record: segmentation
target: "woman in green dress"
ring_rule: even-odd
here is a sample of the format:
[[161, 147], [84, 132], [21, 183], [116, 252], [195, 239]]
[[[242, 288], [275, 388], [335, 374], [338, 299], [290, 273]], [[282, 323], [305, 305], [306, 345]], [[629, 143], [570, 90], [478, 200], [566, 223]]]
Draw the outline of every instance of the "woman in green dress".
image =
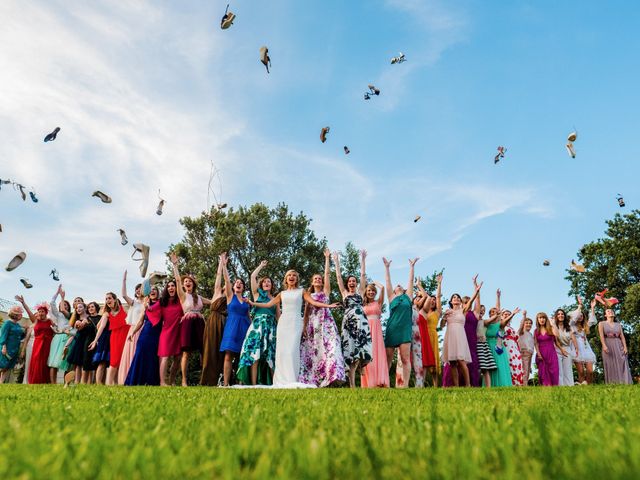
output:
[[[275, 363], [276, 329], [276, 320], [279, 316], [279, 305], [270, 308], [258, 307], [253, 307], [251, 312], [252, 322], [245, 337], [242, 347], [237, 374], [238, 380], [246, 385], [271, 385]], [[273, 283], [269, 277], [263, 277], [258, 280], [259, 273], [267, 265], [267, 261], [262, 261], [252, 274], [250, 278], [253, 297], [256, 303], [268, 303], [273, 297], [271, 293]]]
[[496, 348], [498, 341], [498, 333], [502, 334], [501, 330], [503, 325], [501, 321], [500, 300], [500, 290], [497, 290], [496, 306], [490, 309], [489, 314], [489, 318], [483, 321], [486, 327], [486, 340], [496, 364], [498, 368], [490, 371], [491, 381], [491, 387], [508, 386], [512, 386], [512, 381], [508, 355], [504, 350], [499, 354]]
[[25, 335], [25, 329], [18, 323], [22, 317], [23, 309], [19, 306], [12, 306], [8, 314], [9, 318], [3, 322], [0, 328], [0, 384], [4, 383], [8, 378], [18, 359], [19, 355], [21, 342]]
[[[390, 268], [391, 260], [383, 259], [385, 267], [386, 288], [389, 304], [390, 311], [385, 334], [385, 346], [388, 364], [390, 368], [391, 366], [395, 349], [398, 348], [403, 370], [403, 378], [407, 379], [410, 378], [411, 369], [410, 354], [411, 350], [412, 328], [412, 303], [414, 280], [414, 269], [415, 263], [420, 259], [409, 260], [410, 269], [408, 282], [406, 290], [400, 285], [392, 286], [390, 274]], [[408, 387], [408, 382], [405, 383], [404, 388]]]

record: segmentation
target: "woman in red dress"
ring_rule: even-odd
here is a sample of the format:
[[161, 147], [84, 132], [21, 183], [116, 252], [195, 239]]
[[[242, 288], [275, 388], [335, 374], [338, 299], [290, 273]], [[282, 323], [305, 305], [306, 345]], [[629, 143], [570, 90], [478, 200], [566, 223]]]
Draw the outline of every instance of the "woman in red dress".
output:
[[95, 340], [89, 345], [89, 350], [93, 350], [96, 346], [99, 339], [108, 324], [108, 328], [111, 333], [110, 338], [110, 355], [109, 366], [107, 374], [107, 385], [113, 385], [117, 384], [118, 371], [122, 355], [129, 331], [130, 325], [126, 323], [127, 314], [122, 306], [120, 301], [114, 293], [110, 292], [106, 294], [104, 310], [102, 317], [98, 325], [98, 329]]
[[48, 359], [52, 340], [54, 335], [53, 322], [48, 318], [49, 308], [45, 302], [35, 306], [36, 313], [34, 314], [24, 300], [23, 296], [16, 296], [15, 299], [21, 303], [28, 315], [32, 323], [36, 323], [33, 328], [34, 340], [30, 363], [28, 373], [28, 384], [43, 384], [50, 383], [50, 372], [48, 364]]

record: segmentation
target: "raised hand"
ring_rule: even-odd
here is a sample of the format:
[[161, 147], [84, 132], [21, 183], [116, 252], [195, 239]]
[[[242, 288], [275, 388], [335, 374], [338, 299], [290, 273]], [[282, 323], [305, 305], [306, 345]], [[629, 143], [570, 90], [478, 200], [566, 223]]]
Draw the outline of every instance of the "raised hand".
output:
[[419, 257], [417, 257], [413, 259], [409, 259], [409, 263], [412, 268], [419, 259]]
[[520, 312], [520, 308], [518, 307], [517, 307], [513, 310], [512, 315], [513, 316], [514, 316], [518, 313]]
[[368, 252], [364, 249], [363, 249], [360, 251], [361, 257], [363, 260], [366, 259], [367, 253]]
[[523, 319], [526, 319], [527, 317], [527, 311], [525, 310], [523, 310]]
[[24, 305], [25, 301], [24, 302], [24, 297], [21, 295], [16, 295], [15, 298], [15, 300]]
[[266, 267], [268, 263], [266, 260], [264, 260], [260, 262], [259, 267], [262, 269]]
[[480, 291], [482, 287], [484, 282], [483, 281], [479, 284], [475, 284], [476, 286], [476, 291]]
[[441, 273], [436, 276], [436, 280], [438, 284], [441, 284], [443, 279], [443, 274]]
[[592, 299], [590, 303], [591, 309], [592, 310], [594, 309], [597, 303], [595, 299]]
[[477, 282], [478, 274], [476, 274], [473, 278], [473, 282], [474, 286], [477, 286]]
[[385, 267], [389, 268], [391, 264], [392, 261], [391, 260], [387, 260], [384, 256], [382, 259], [385, 266]]
[[177, 265], [178, 261], [178, 259], [175, 253], [173, 252], [171, 252], [170, 255], [170, 260], [171, 262], [174, 266]]
[[125, 270], [123, 275], [123, 279], [126, 280], [127, 278], [127, 270]]
[[497, 289], [496, 294], [499, 299], [501, 296], [501, 290], [499, 289]]
[[325, 248], [324, 250], [324, 254], [325, 258], [330, 258], [331, 256], [331, 250], [330, 252], [329, 248]]

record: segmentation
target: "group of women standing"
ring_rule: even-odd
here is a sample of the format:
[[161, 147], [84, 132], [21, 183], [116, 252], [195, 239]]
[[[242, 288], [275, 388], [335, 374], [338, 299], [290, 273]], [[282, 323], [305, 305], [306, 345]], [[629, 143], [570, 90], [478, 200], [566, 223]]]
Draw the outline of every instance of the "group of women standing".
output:
[[[161, 291], [155, 286], [137, 284], [133, 298], [127, 295], [126, 271], [122, 283], [122, 297], [128, 306], [128, 311], [113, 292], [106, 293], [102, 310], [96, 302], [85, 303], [79, 296], [69, 305], [61, 285], [49, 304], [36, 305], [34, 314], [21, 296], [15, 297], [22, 306], [13, 306], [0, 331], [0, 383], [20, 357], [26, 357], [25, 383], [55, 383], [59, 369], [66, 372], [65, 381], [133, 385], [174, 385], [180, 370], [182, 386], [186, 386], [192, 355], [202, 364], [200, 385], [272, 385], [276, 387], [323, 387], [356, 384], [359, 372], [361, 387], [390, 387], [390, 367], [397, 353], [395, 387], [408, 387], [412, 371], [416, 387], [422, 387], [429, 376], [433, 386], [527, 386], [534, 354], [541, 385], [574, 385], [573, 365], [578, 373], [578, 383], [591, 383], [596, 359], [587, 337], [591, 328], [597, 324], [594, 299], [588, 317], [578, 296], [578, 307], [568, 314], [559, 308], [551, 318], [539, 312], [533, 322], [524, 310], [518, 331], [510, 324], [520, 310], [502, 310], [500, 289], [487, 318], [480, 298], [482, 286], [474, 276], [472, 296], [452, 295], [444, 312], [441, 299], [442, 275], [437, 276], [437, 291], [431, 296], [415, 278], [414, 270], [417, 259], [410, 260], [407, 287], [391, 283], [390, 260], [384, 259], [385, 285], [366, 281], [366, 251], [360, 251], [360, 276], [342, 277], [339, 254], [333, 255], [341, 303], [331, 303], [331, 252], [325, 251], [324, 272], [313, 275], [307, 290], [301, 287], [299, 274], [292, 269], [285, 274], [282, 292], [273, 293], [274, 283], [270, 277], [260, 275], [268, 264], [263, 260], [251, 275], [249, 295], [242, 278], [230, 279], [226, 254], [220, 254], [212, 299], [198, 295], [196, 278], [179, 273], [177, 256], [170, 254], [174, 276]], [[605, 320], [597, 325], [602, 348], [606, 383], [631, 383], [625, 337], [612, 309], [606, 307]], [[18, 323], [25, 309], [33, 325], [26, 332]], [[344, 309], [340, 331], [331, 311], [340, 306]], [[446, 329], [440, 354], [437, 324]], [[387, 299], [388, 317], [383, 326], [382, 315]], [[210, 310], [206, 320], [201, 313], [205, 305]]]

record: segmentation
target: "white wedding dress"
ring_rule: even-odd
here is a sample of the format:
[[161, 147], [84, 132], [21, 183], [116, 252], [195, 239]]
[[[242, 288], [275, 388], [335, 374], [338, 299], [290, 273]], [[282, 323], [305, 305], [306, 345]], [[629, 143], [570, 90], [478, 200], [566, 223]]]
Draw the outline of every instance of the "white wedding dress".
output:
[[303, 288], [292, 290], [284, 290], [281, 294], [282, 312], [278, 321], [276, 337], [276, 352], [273, 387], [280, 388], [314, 388], [315, 386], [298, 382], [300, 367], [300, 346], [303, 327], [302, 307], [303, 299]]

